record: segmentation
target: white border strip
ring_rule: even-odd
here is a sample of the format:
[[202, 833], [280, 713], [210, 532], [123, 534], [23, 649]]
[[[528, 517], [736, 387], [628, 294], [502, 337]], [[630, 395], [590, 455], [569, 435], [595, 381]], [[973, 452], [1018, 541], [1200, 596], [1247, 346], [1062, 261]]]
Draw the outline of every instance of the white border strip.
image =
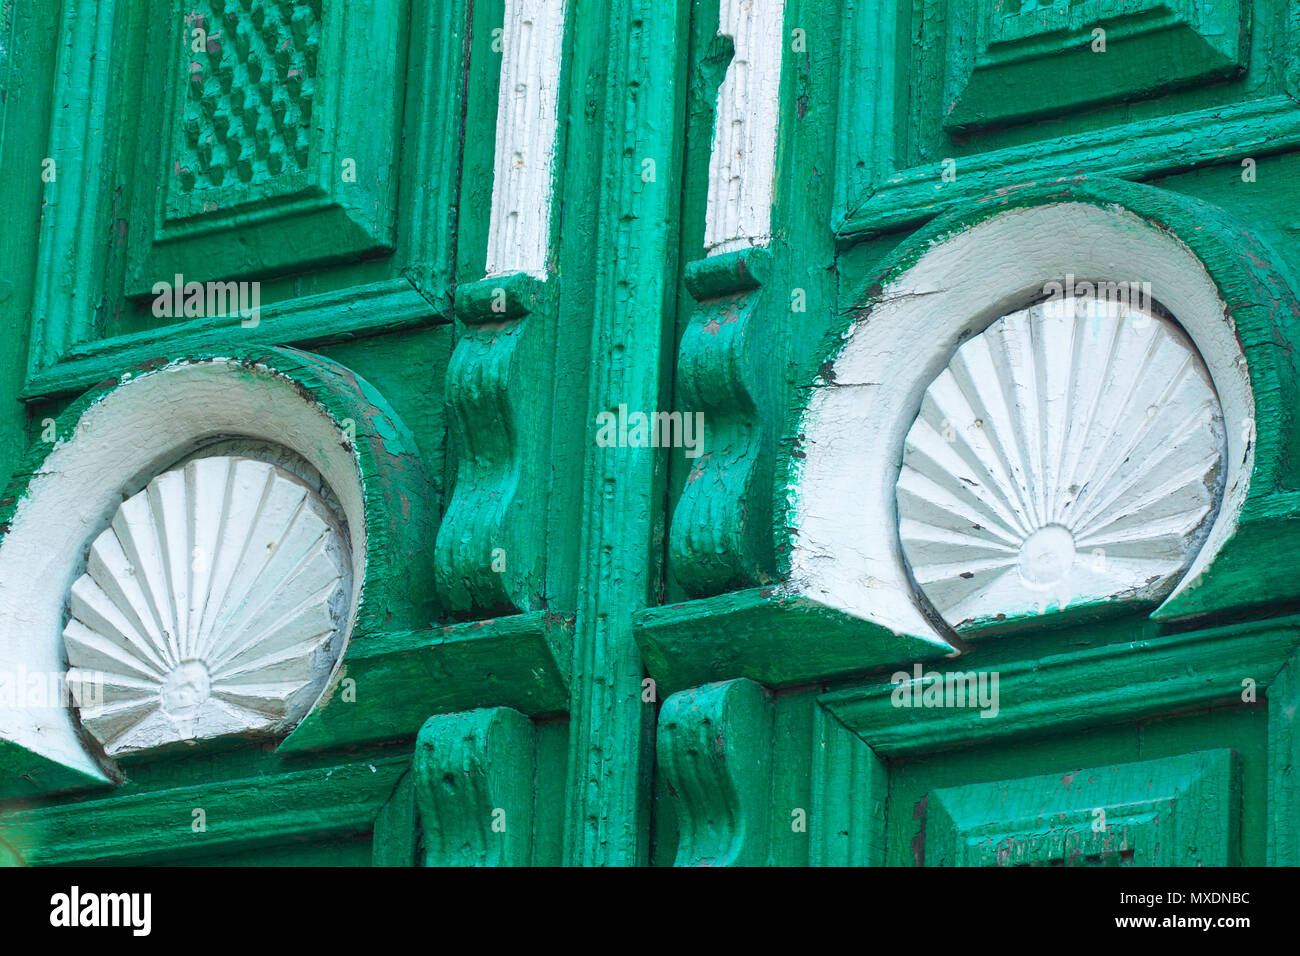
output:
[[771, 239], [771, 206], [773, 201], [783, 38], [784, 0], [722, 0], [718, 35], [733, 38], [734, 56], [718, 92], [715, 127], [710, 162], [706, 214], [705, 245], [710, 255], [752, 246], [766, 246]]
[[523, 272], [544, 280], [549, 242], [558, 125], [557, 110], [565, 15], [565, 0], [506, 0], [496, 128], [493, 187], [487, 251], [487, 277]]

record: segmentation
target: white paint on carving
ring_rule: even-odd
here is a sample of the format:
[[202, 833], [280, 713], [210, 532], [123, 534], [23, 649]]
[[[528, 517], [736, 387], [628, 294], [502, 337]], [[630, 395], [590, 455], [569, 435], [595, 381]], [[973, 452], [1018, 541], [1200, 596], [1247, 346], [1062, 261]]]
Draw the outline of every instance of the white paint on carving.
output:
[[[902, 558], [895, 493], [906, 436], [920, 409], [926, 389], [946, 367], [962, 341], [985, 330], [993, 321], [1041, 295], [1045, 282], [1070, 275], [1151, 282], [1152, 295], [1177, 319], [1205, 361], [1227, 423], [1255, 420], [1248, 368], [1226, 307], [1203, 265], [1177, 238], [1125, 210], [1082, 203], [1063, 203], [1006, 211], [938, 242], [885, 288], [880, 301], [851, 328], [825, 379], [814, 391], [797, 429], [804, 437], [798, 475], [785, 492], [790, 503], [791, 573], [784, 592], [802, 595], [901, 633], [938, 639], [937, 629], [921, 608]], [[1234, 530], [1248, 489], [1255, 452], [1238, 427], [1228, 427], [1223, 498], [1206, 540], [1170, 597], [1191, 585]]]
[[710, 255], [747, 247], [767, 245], [770, 240], [783, 38], [784, 0], [721, 0], [718, 35], [731, 37], [735, 52], [719, 90], [710, 165], [706, 213], [705, 245]]
[[565, 20], [565, 0], [506, 0], [496, 130], [493, 188], [487, 254], [487, 276], [497, 276], [520, 272], [546, 279], [558, 124], [558, 99]]
[[963, 345], [925, 393], [918, 416], [907, 436], [897, 490], [902, 546], [918, 586], [947, 622], [960, 630], [964, 623], [1117, 599], [1156, 599], [1169, 591], [1199, 548], [1217, 505], [1225, 441], [1223, 419], [1209, 374], [1186, 335], [1163, 318], [1114, 302], [1069, 298], [1043, 303], [1002, 318]]
[[[284, 447], [307, 461], [334, 493], [350, 544], [352, 582], [345, 636], [350, 631], [365, 578], [366, 534], [363, 489], [355, 451], [340, 440], [340, 424], [285, 377], [261, 366], [251, 370], [235, 360], [178, 363], [139, 375], [110, 392], [84, 412], [74, 432], [60, 441], [47, 457], [14, 512], [10, 528], [0, 542], [0, 683], [17, 675], [60, 675], [65, 671], [63, 631], [69, 591], [82, 572], [88, 545], [103, 531], [123, 500], [151, 478], [215, 440], [240, 436]], [[80, 740], [71, 712], [63, 703], [45, 707], [21, 698], [10, 707], [0, 684], [0, 736], [67, 766], [107, 779]]]
[[314, 702], [333, 668], [346, 624], [350, 570], [345, 534], [324, 500], [289, 472], [270, 463], [239, 457], [202, 457], [160, 475], [121, 505], [109, 526], [91, 545], [86, 572], [71, 587], [69, 621], [64, 631], [71, 684], [103, 681], [102, 699], [80, 709], [82, 724], [113, 754], [244, 732], [280, 733], [291, 728]]

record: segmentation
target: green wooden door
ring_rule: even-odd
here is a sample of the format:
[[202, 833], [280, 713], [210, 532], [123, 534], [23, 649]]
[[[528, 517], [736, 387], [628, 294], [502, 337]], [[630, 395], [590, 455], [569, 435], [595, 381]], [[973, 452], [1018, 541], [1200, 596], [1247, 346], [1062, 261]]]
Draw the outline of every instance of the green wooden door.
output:
[[1294, 517], [1299, 512], [1295, 284], [1296, 18], [1285, 0], [1170, 2], [646, 0], [374, 0], [17, 0], [0, 9], [1, 237], [0, 470], [13, 476], [0, 508], [0, 860], [21, 864], [190, 862], [217, 865], [1245, 865], [1297, 863]]

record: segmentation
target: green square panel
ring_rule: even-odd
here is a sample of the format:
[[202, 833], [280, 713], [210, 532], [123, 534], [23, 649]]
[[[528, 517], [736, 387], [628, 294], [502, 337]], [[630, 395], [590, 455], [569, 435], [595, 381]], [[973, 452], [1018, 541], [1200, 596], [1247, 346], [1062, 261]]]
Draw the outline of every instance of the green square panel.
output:
[[1220, 749], [1167, 758], [932, 790], [926, 804], [924, 860], [929, 866], [1075, 866], [1079, 865], [1192, 866], [1236, 865], [1239, 861], [1240, 793], [1238, 759], [1232, 750]]

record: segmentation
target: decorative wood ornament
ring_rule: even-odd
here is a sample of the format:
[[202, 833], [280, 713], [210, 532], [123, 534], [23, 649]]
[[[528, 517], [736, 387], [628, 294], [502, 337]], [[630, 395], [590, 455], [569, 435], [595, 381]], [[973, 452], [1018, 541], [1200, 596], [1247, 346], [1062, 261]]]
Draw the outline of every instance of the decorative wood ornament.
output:
[[303, 717], [321, 691], [341, 648], [351, 590], [347, 535], [322, 497], [283, 467], [243, 457], [218, 456], [197, 459], [160, 475], [121, 504], [110, 525], [91, 545], [86, 572], [71, 586], [70, 619], [64, 631], [71, 684], [103, 681], [102, 702], [81, 709], [82, 724], [113, 754], [236, 733], [285, 731]]
[[1131, 597], [1158, 598], [1170, 590], [1195, 557], [1216, 512], [1222, 488], [1222, 462], [1226, 449], [1223, 416], [1211, 379], [1194, 346], [1172, 322], [1124, 303], [1065, 297], [1002, 317], [962, 346], [926, 391], [919, 414], [907, 436], [897, 488], [902, 547], [917, 583], [934, 608], [956, 628], [1029, 613]]

